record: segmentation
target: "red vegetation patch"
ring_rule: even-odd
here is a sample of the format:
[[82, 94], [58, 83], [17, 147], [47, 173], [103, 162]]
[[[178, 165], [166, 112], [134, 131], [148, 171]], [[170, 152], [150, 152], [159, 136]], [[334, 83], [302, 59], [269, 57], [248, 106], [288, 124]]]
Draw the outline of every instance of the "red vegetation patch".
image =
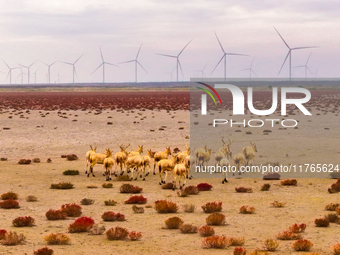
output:
[[12, 223], [14, 227], [18, 227], [33, 226], [35, 219], [30, 216], [25, 216], [23, 217], [18, 217], [13, 220]]
[[142, 192], [143, 188], [130, 184], [123, 184], [120, 188], [120, 193], [138, 193]]
[[47, 247], [42, 247], [44, 248], [39, 249], [35, 251], [34, 250], [34, 255], [53, 255], [54, 253], [55, 252], [51, 249]]
[[125, 204], [145, 204], [147, 202], [147, 198], [143, 197], [145, 196], [139, 195], [141, 196], [135, 195], [133, 196], [132, 196], [127, 200], [124, 201]]
[[201, 227], [198, 229], [199, 234], [203, 237], [213, 236], [215, 233], [214, 228], [210, 226], [206, 225]]
[[12, 199], [8, 199], [8, 200], [1, 201], [0, 203], [0, 207], [4, 209], [15, 209], [20, 208], [19, 203], [20, 202], [16, 202], [18, 201]]
[[297, 180], [295, 179], [284, 179], [286, 180], [282, 180], [281, 183], [282, 186], [296, 186], [297, 184]]
[[104, 221], [125, 221], [125, 215], [120, 213], [115, 213], [111, 211], [107, 211], [102, 214], [102, 216], [101, 216]]
[[329, 193], [336, 193], [340, 192], [340, 178], [338, 179], [337, 180], [337, 181], [331, 185], [331, 186], [328, 190]]
[[67, 216], [62, 210], [53, 210], [51, 209], [47, 211], [45, 215], [48, 220], [62, 220], [66, 219], [66, 215]]
[[209, 236], [211, 237], [207, 237], [202, 240], [202, 244], [203, 248], [204, 248], [211, 249], [209, 248], [221, 249], [225, 248], [228, 244], [228, 239], [224, 236]]
[[18, 164], [30, 164], [31, 162], [31, 160], [29, 159], [20, 159], [18, 162]]
[[170, 201], [164, 200], [158, 200], [156, 201], [155, 202], [155, 208], [158, 213], [173, 213], [177, 212], [178, 208], [178, 205], [175, 203]]
[[203, 211], [206, 213], [221, 212], [222, 210], [222, 202], [210, 202], [206, 203], [206, 204], [202, 206]]
[[108, 239], [111, 240], [124, 240], [128, 237], [129, 233], [129, 232], [126, 228], [118, 227], [117, 225], [117, 227], [109, 229], [106, 233]]
[[0, 229], [0, 240], [4, 239], [5, 235], [7, 232], [5, 229]]
[[81, 215], [82, 213], [81, 209], [83, 208], [79, 205], [74, 203], [72, 204], [66, 204], [62, 205], [60, 210], [69, 217], [77, 217]]
[[131, 231], [128, 236], [128, 238], [132, 241], [136, 241], [141, 239], [142, 237], [142, 236], [141, 232]]
[[209, 191], [211, 190], [213, 186], [208, 183], [201, 183], [197, 185], [198, 191]]
[[88, 217], [82, 217], [77, 219], [74, 222], [68, 226], [70, 227], [68, 228], [70, 233], [85, 232], [86, 232], [94, 225], [94, 221], [92, 218]]
[[241, 247], [235, 247], [233, 253], [233, 255], [245, 255], [247, 254], [247, 250], [245, 248]]
[[302, 223], [300, 224], [295, 224], [289, 227], [289, 230], [294, 233], [299, 233], [304, 232], [304, 231], [306, 228], [306, 224]]
[[238, 193], [252, 193], [253, 192], [252, 188], [239, 187], [235, 187], [235, 191]]
[[1, 199], [4, 200], [10, 200], [8, 199], [17, 200], [18, 198], [18, 194], [15, 193], [11, 191], [10, 192], [4, 193], [1, 195]]

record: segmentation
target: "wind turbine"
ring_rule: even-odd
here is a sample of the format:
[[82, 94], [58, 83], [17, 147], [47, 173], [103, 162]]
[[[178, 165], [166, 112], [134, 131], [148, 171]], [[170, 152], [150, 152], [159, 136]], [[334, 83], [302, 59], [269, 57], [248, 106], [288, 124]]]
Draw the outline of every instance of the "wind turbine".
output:
[[298, 47], [290, 48], [289, 46], [283, 38], [275, 27], [274, 28], [282, 40], [289, 50], [282, 65], [278, 74], [280, 74], [281, 71], [288, 57], [289, 57], [289, 79], [291, 82], [291, 73], [292, 69], [291, 64], [291, 53], [293, 50], [297, 50], [311, 48], [316, 48], [320, 46], [312, 46], [302, 47]]
[[72, 65], [73, 69], [73, 83], [75, 83], [75, 75], [77, 75], [75, 65], [84, 54], [83, 54], [77, 59], [76, 60], [76, 61], [72, 63], [68, 62], [63, 62], [62, 60], [62, 63], [70, 65]]
[[44, 63], [48, 68], [47, 79], [48, 77], [47, 81], [48, 79], [48, 83], [50, 83], [50, 70], [51, 66], [55, 64], [55, 63], [59, 61], [56, 61], [54, 62], [49, 65], [45, 63]]
[[31, 65], [27, 66], [20, 64], [18, 64], [22, 67], [23, 67], [27, 68], [28, 72], [27, 71], [28, 79], [28, 85], [30, 82], [30, 68], [39, 60], [35, 60], [37, 61], [34, 61]]
[[23, 76], [27, 74], [23, 73], [22, 68], [20, 68], [21, 73], [19, 74], [17, 78], [21, 77], [21, 84], [23, 84]]
[[202, 68], [204, 69], [197, 70], [193, 70], [202, 74], [202, 79], [205, 75], [206, 76], [204, 72], [205, 69], [208, 64], [208, 63]]
[[120, 64], [135, 62], [135, 81], [137, 84], [137, 64], [148, 74], [144, 67], [142, 66], [138, 60], [138, 58], [141, 48], [143, 44], [143, 42], [140, 46], [140, 47], [138, 51], [135, 59], [133, 60], [123, 62], [117, 63]]
[[35, 80], [35, 84], [37, 84], [37, 76], [38, 68], [34, 73]]
[[223, 54], [221, 58], [211, 73], [212, 74], [220, 63], [221, 63], [222, 60], [224, 60], [224, 79], [226, 82], [226, 56], [228, 55], [243, 56], [247, 56], [249, 55], [234, 53], [226, 53], [216, 33], [217, 32], [214, 32], [220, 46], [223, 52]]
[[312, 52], [311, 52], [308, 57], [307, 61], [306, 61], [305, 65], [295, 66], [295, 68], [297, 68], [304, 67], [305, 71], [305, 80], [307, 80], [307, 69], [312, 75], [312, 73], [308, 66], [308, 63], [311, 56]]
[[245, 71], [249, 70], [249, 76], [250, 82], [252, 79], [252, 73], [256, 76], [257, 76], [255, 72], [253, 71], [252, 67], [255, 57], [254, 57], [249, 68], [243, 69], [240, 71]]
[[12, 68], [3, 60], [7, 67], [8, 67], [9, 71], [6, 78], [7, 79], [9, 75], [10, 78], [10, 84], [12, 84], [12, 70], [20, 68], [18, 67], [12, 67]]
[[102, 65], [103, 67], [103, 83], [105, 83], [105, 64], [109, 64], [108, 65], [119, 67], [118, 66], [108, 62], [105, 62], [102, 52], [100, 47], [99, 46], [102, 61], [103, 61], [93, 72], [92, 74], [98, 70]]
[[190, 43], [193, 40], [190, 40], [189, 43], [188, 42], [182, 50], [181, 50], [177, 56], [164, 54], [156, 54], [159, 55], [167, 57], [176, 58], [177, 62], [176, 65], [176, 69], [177, 81], [178, 83], [178, 67], [180, 67], [182, 75], [183, 77], [183, 72], [179, 59], [179, 57], [185, 49]]

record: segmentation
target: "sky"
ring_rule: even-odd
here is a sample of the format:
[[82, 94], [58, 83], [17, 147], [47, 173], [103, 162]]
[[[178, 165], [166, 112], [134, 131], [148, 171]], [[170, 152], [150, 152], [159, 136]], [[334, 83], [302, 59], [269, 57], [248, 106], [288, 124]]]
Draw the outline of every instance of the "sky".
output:
[[[252, 69], [259, 78], [285, 78], [289, 76], [288, 62], [277, 75], [289, 50], [274, 29], [278, 30], [290, 47], [319, 46], [318, 48], [292, 51], [292, 66], [304, 65], [311, 53], [308, 66], [313, 74], [308, 72], [308, 77], [340, 78], [340, 60], [340, 2], [336, 0], [313, 1], [273, 0], [161, 0], [57, 0], [53, 1], [39, 0], [0, 0], [0, 84], [8, 84], [10, 80], [5, 62], [12, 68], [18, 68], [12, 70], [12, 83], [20, 84], [28, 81], [27, 68], [19, 69], [20, 65], [28, 66], [34, 63], [30, 69], [30, 83], [47, 83], [47, 65], [56, 62], [51, 68], [50, 79], [51, 83], [68, 83], [73, 81], [73, 67], [62, 62], [73, 62], [83, 55], [76, 64], [76, 82], [103, 82], [102, 68], [95, 70], [102, 62], [99, 49], [101, 48], [105, 61], [118, 66], [105, 65], [105, 82], [135, 82], [134, 63], [117, 64], [135, 59], [139, 48], [143, 42], [138, 60], [148, 73], [138, 67], [138, 82], [176, 81], [176, 58], [165, 57], [156, 54], [177, 55], [190, 40], [192, 40], [179, 57], [184, 76], [179, 70], [179, 81], [185, 81], [202, 76], [202, 72], [196, 71], [204, 69], [205, 78], [222, 78], [224, 74], [223, 62], [212, 72], [223, 53], [215, 36], [216, 32], [226, 52], [244, 54], [249, 56], [227, 56], [227, 77], [249, 78], [249, 71], [240, 71], [249, 68], [254, 58]], [[292, 76], [298, 78], [305, 76], [304, 68], [292, 68]]]

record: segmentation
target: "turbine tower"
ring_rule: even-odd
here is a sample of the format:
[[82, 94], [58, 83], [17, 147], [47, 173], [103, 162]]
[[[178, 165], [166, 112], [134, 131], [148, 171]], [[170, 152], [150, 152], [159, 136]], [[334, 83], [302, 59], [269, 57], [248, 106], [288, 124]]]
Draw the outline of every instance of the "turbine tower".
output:
[[92, 73], [92, 74], [98, 70], [102, 65], [103, 69], [103, 83], [105, 83], [105, 64], [109, 64], [108, 65], [119, 67], [118, 66], [108, 62], [105, 62], [102, 52], [101, 48], [99, 46], [101, 56], [102, 62]]
[[255, 72], [253, 71], [252, 67], [255, 57], [253, 57], [253, 59], [249, 68], [243, 69], [240, 71], [245, 71], [249, 70], [249, 79], [251, 82], [252, 78], [252, 73], [256, 76], [257, 76]]
[[35, 80], [35, 84], [37, 84], [37, 76], [38, 68], [34, 73]]
[[314, 46], [298, 47], [290, 48], [289, 46], [278, 31], [275, 27], [274, 28], [284, 43], [287, 47], [289, 49], [284, 61], [282, 65], [278, 74], [279, 75], [288, 57], [289, 57], [289, 80], [291, 81], [291, 74], [292, 69], [291, 65], [292, 61], [291, 58], [291, 53], [293, 50], [297, 50], [311, 48], [316, 48], [320, 46]]
[[75, 65], [84, 54], [83, 54], [77, 59], [76, 60], [76, 61], [72, 63], [68, 62], [62, 62], [62, 63], [70, 65], [72, 65], [73, 69], [73, 83], [75, 83], [75, 75], [77, 76]]
[[9, 75], [10, 78], [10, 84], [12, 84], [12, 70], [20, 68], [18, 67], [12, 67], [12, 68], [3, 60], [7, 67], [8, 67], [9, 71], [6, 78], [7, 79]]
[[140, 46], [139, 50], [138, 51], [135, 59], [133, 60], [131, 60], [123, 62], [118, 63], [118, 64], [122, 64], [127, 63], [135, 62], [135, 81], [137, 84], [137, 64], [148, 74], [144, 67], [142, 66], [138, 60], [138, 58], [141, 48], [143, 44], [143, 42]]
[[305, 71], [305, 80], [307, 80], [307, 69], [312, 75], [312, 73], [308, 66], [308, 63], [312, 53], [312, 51], [309, 55], [309, 56], [305, 64], [306, 65], [295, 66], [295, 68], [297, 68], [304, 67]]
[[226, 53], [216, 33], [217, 32], [214, 32], [220, 46], [222, 51], [223, 51], [223, 54], [221, 58], [211, 73], [212, 74], [220, 63], [221, 63], [222, 60], [224, 60], [224, 81], [226, 81], [226, 57], [227, 55], [238, 56], [247, 56], [249, 55], [234, 53]]
[[201, 73], [201, 78], [203, 79], [204, 76], [206, 76], [204, 71], [206, 67], [208, 64], [208, 63], [202, 68], [204, 69], [197, 70], [193, 70], [200, 73]]
[[37, 61], [34, 61], [31, 65], [27, 66], [20, 64], [18, 64], [22, 67], [27, 68], [28, 72], [27, 71], [28, 79], [28, 85], [30, 82], [30, 68], [39, 60], [35, 60]]
[[48, 71], [47, 76], [48, 83], [50, 83], [50, 70], [51, 66], [55, 64], [55, 63], [59, 61], [56, 61], [54, 62], [53, 63], [49, 65], [45, 63], [44, 64], [48, 67]]
[[177, 56], [164, 54], [156, 54], [159, 55], [167, 57], [176, 58], [177, 62], [176, 65], [176, 69], [177, 81], [178, 83], [178, 68], [179, 66], [183, 77], [183, 72], [179, 59], [179, 57], [185, 49], [190, 43], [193, 40], [190, 40], [189, 43], [188, 42], [182, 50], [181, 50]]

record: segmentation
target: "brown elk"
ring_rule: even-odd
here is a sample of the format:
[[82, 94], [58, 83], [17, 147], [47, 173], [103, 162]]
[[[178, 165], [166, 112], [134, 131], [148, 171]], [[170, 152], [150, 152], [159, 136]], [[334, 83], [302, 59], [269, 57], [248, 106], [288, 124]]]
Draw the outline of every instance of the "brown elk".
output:
[[[173, 170], [174, 179], [173, 184], [174, 182], [173, 191], [176, 187], [177, 180], [178, 180], [178, 184], [180, 189], [181, 189], [185, 186], [186, 182], [186, 177], [188, 174], [188, 169], [185, 164], [181, 163], [182, 164], [176, 164]], [[184, 179], [183, 184], [181, 187], [181, 180]]]
[[107, 155], [103, 162], [104, 167], [105, 171], [106, 181], [112, 180], [111, 175], [112, 169], [114, 165], [114, 161], [112, 157], [112, 151], [109, 149], [107, 149]]
[[90, 163], [89, 159], [90, 161], [90, 155], [95, 154], [93, 153], [97, 153], [96, 152], [97, 147], [92, 147], [92, 145], [90, 145], [91, 150], [89, 150], [86, 154], [85, 159], [86, 157], [86, 169], [85, 174], [87, 174], [88, 170], [88, 168]]
[[[114, 160], [117, 167], [119, 166], [120, 168], [121, 176], [124, 173], [123, 168], [125, 166], [125, 162], [127, 158], [128, 154], [126, 151], [130, 144], [129, 144], [126, 146], [125, 147], [122, 143], [120, 146], [117, 142], [117, 144], [121, 151], [116, 153], [114, 157]], [[115, 174], [116, 175], [117, 175], [116, 171]]]
[[246, 166], [249, 165], [250, 160], [254, 160], [253, 161], [255, 165], [255, 153], [257, 152], [257, 148], [255, 144], [250, 142], [250, 146], [244, 147], [242, 150], [242, 152], [244, 156], [245, 160], [245, 164]]
[[90, 168], [88, 173], [87, 176], [88, 178], [91, 172], [94, 178], [95, 176], [93, 172], [93, 167], [97, 164], [103, 164], [104, 160], [107, 156], [109, 152], [109, 148], [108, 150], [107, 148], [105, 153], [92, 153], [89, 157]]
[[143, 152], [143, 145], [138, 145], [139, 149], [138, 147], [138, 150], [129, 152], [128, 157], [135, 156], [140, 156]]
[[169, 154], [170, 155], [171, 155], [171, 151], [170, 147], [167, 147], [165, 151], [160, 151], [155, 153], [154, 156], [154, 167], [153, 172], [154, 176], [156, 174], [155, 172], [155, 168], [159, 161], [163, 159], [167, 159]]

